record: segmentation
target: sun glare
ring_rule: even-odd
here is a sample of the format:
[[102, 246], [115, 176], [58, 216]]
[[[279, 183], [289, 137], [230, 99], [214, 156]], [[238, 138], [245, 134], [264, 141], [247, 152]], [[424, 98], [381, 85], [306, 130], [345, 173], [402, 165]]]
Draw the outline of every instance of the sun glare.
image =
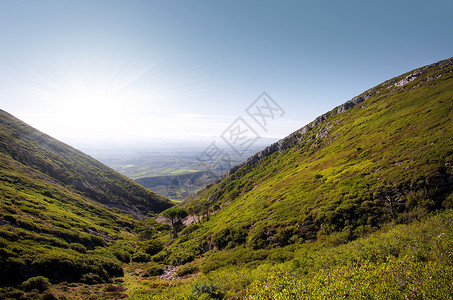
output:
[[202, 91], [198, 86], [193, 87], [192, 78], [187, 78], [186, 74], [164, 71], [159, 67], [160, 60], [146, 68], [138, 64], [132, 64], [110, 58], [100, 59], [65, 59], [55, 60], [51, 66], [30, 68], [29, 72], [24, 74], [24, 80], [17, 84], [18, 94], [22, 93], [22, 99], [29, 99], [29, 109], [32, 113], [23, 118], [33, 126], [63, 141], [80, 140], [126, 140], [158, 137], [171, 138], [180, 136], [207, 135], [215, 135], [224, 130], [226, 120], [190, 112], [194, 109], [191, 99], [196, 99], [196, 94]]
[[65, 68], [51, 69], [32, 72], [33, 81], [26, 87], [30, 93], [30, 99], [36, 99], [37, 103], [45, 103], [47, 108], [46, 114], [50, 117], [42, 127], [44, 131], [61, 137], [66, 136], [85, 138], [113, 138], [123, 135], [131, 134], [132, 128], [136, 121], [133, 110], [145, 99], [149, 102], [152, 97], [152, 91], [143, 84], [138, 82], [145, 71], [128, 69], [123, 66], [114, 67], [99, 65], [75, 64]]

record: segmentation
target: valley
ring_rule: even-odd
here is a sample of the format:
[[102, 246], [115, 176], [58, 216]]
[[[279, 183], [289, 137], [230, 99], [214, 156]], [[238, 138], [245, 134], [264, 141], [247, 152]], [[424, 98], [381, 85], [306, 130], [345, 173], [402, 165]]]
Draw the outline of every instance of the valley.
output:
[[[110, 167], [156, 193], [174, 201], [181, 201], [208, 185], [226, 173], [232, 167], [240, 163], [245, 159], [259, 151], [277, 140], [270, 138], [260, 138], [248, 149], [241, 155], [237, 154], [225, 143], [215, 137], [195, 137], [190, 140], [181, 139], [169, 140], [160, 139], [135, 143], [118, 145], [98, 144], [89, 145], [75, 142], [76, 146]], [[214, 160], [203, 160], [203, 154], [213, 141], [225, 154], [229, 159], [218, 166]]]
[[[449, 58], [389, 79], [325, 113], [285, 138], [252, 148], [245, 159], [235, 159], [225, 171], [206, 172], [196, 164], [197, 153], [203, 146], [187, 149], [174, 156], [163, 153], [129, 153], [89, 153], [101, 162], [36, 130], [4, 111], [0, 111], [0, 264], [0, 298], [11, 299], [357, 299], [453, 299], [451, 280], [453, 273], [453, 59]], [[189, 225], [183, 225], [186, 218], [197, 220]], [[169, 220], [166, 225], [156, 220], [163, 217]]]

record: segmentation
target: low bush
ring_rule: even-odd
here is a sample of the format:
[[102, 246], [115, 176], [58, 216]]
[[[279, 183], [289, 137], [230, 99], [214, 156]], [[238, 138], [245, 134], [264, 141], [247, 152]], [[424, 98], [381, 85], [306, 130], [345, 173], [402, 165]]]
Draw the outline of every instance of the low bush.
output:
[[147, 262], [151, 261], [151, 256], [149, 254], [142, 252], [137, 252], [131, 256], [131, 261], [136, 262]]
[[165, 258], [164, 262], [169, 265], [178, 266], [190, 262], [194, 260], [194, 253], [188, 249], [183, 248], [179, 247], [180, 248], [173, 248], [171, 253]]
[[51, 284], [48, 278], [41, 276], [35, 276], [37, 277], [32, 277], [25, 281], [21, 284], [21, 288], [26, 291], [31, 291], [35, 289], [42, 293], [44, 291], [48, 289], [51, 285]]
[[81, 253], [87, 253], [87, 248], [83, 245], [79, 243], [72, 243], [68, 245], [70, 246], [69, 247], [74, 250]]
[[219, 249], [231, 249], [242, 244], [246, 242], [247, 235], [248, 231], [246, 226], [237, 226], [239, 227], [227, 228], [223, 229], [213, 234], [211, 239], [215, 246]]
[[160, 252], [163, 248], [162, 242], [156, 239], [152, 239], [144, 242], [143, 241], [142, 248], [144, 251], [146, 253], [152, 256]]
[[158, 276], [163, 274], [164, 270], [162, 265], [158, 264], [151, 264], [153, 265], [149, 265], [142, 274], [143, 277]]
[[203, 283], [195, 284], [193, 287], [193, 295], [194, 295], [202, 299], [204, 299], [201, 297], [205, 296], [210, 297], [207, 299], [220, 299], [224, 298], [222, 293], [218, 288], [218, 287], [211, 282], [201, 282]]
[[125, 250], [119, 249], [112, 249], [112, 251], [115, 257], [122, 262], [127, 263], [129, 263], [131, 259], [131, 256], [128, 251], [127, 253]]
[[90, 273], [85, 273], [87, 274], [83, 274], [80, 280], [82, 282], [88, 284], [96, 284], [104, 282], [100, 276], [96, 274]]
[[182, 276], [189, 274], [191, 274], [197, 270], [196, 266], [195, 266], [192, 264], [187, 264], [178, 268], [176, 274], [181, 277]]

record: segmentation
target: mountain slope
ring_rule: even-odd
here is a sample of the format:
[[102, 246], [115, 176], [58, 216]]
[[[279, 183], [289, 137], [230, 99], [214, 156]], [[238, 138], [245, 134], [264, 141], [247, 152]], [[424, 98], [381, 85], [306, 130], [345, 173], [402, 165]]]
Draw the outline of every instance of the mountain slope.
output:
[[390, 221], [403, 223], [423, 216], [427, 212], [451, 205], [446, 198], [453, 188], [453, 59], [448, 59], [407, 73], [382, 83], [318, 118], [311, 123], [253, 156], [241, 165], [235, 167], [220, 181], [186, 201], [185, 207], [200, 214], [218, 204], [221, 208], [199, 231], [199, 236], [210, 249], [233, 248], [241, 244], [256, 249], [275, 247], [315, 240], [328, 236], [335, 236], [339, 243], [348, 241], [373, 231]]
[[142, 187], [131, 180], [83, 153], [36, 130], [5, 112], [0, 110], [0, 147], [1, 153], [10, 159], [46, 176], [47, 179], [97, 202], [122, 209], [138, 215], [150, 212], [159, 212], [171, 206], [170, 202], [164, 198]]
[[342, 299], [347, 298], [390, 299], [452, 299], [453, 293], [450, 282], [453, 271], [451, 256], [453, 239], [453, 59], [448, 59], [407, 73], [384, 82], [317, 118], [311, 123], [253, 156], [210, 186], [187, 199], [182, 206], [197, 220], [202, 216], [202, 220], [181, 231], [178, 238], [170, 241], [168, 247], [153, 257], [154, 262], [179, 266], [176, 273], [184, 278], [171, 285], [134, 279], [150, 289], [141, 288], [131, 296], [135, 299]]
[[53, 282], [70, 281], [101, 282], [123, 274], [122, 261], [129, 262], [129, 257], [136, 251], [130, 241], [138, 224], [129, 212], [137, 216], [150, 212], [157, 213], [173, 205], [170, 201], [146, 189], [82, 153], [28, 126], [5, 112], [0, 111], [0, 265], [0, 280], [2, 284], [17, 283], [34, 276], [45, 276]]

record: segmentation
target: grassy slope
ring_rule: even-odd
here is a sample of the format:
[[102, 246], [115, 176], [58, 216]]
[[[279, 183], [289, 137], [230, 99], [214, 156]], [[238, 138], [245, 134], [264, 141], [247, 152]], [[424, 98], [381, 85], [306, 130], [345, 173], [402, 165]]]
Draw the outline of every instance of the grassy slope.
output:
[[[107, 265], [111, 263], [104, 260], [99, 260], [99, 270], [95, 270], [81, 266], [98, 257], [94, 253], [85, 255], [80, 253], [98, 246], [106, 246], [116, 240], [129, 235], [126, 231], [135, 225], [135, 221], [129, 216], [119, 211], [113, 212], [102, 205], [87, 199], [68, 190], [55, 183], [48, 177], [22, 165], [1, 154], [0, 159], [0, 192], [1, 198], [0, 211], [1, 215], [0, 240], [0, 258], [2, 266], [0, 273], [3, 282], [20, 281], [32, 276], [43, 275], [56, 280], [77, 280], [85, 273], [101, 273], [102, 265]], [[117, 270], [106, 277], [122, 273]], [[119, 265], [119, 260], [113, 263]], [[69, 272], [65, 272], [65, 267]]]
[[292, 249], [283, 248], [270, 250], [271, 255], [260, 259], [253, 264], [252, 251], [245, 249], [240, 250], [248, 255], [238, 255], [239, 249], [223, 252], [229, 252], [223, 259], [239, 262], [207, 273], [198, 273], [167, 282], [155, 278], [127, 280], [131, 299], [288, 299], [453, 299], [453, 290], [450, 279], [453, 275], [453, 264], [451, 260], [451, 250], [453, 246], [453, 210], [450, 209], [420, 221], [416, 221], [408, 225], [392, 225], [370, 235], [346, 244], [337, 245], [327, 242], [301, 244]]
[[[442, 227], [443, 232], [432, 231], [426, 236], [429, 227], [440, 220], [429, 218], [434, 211], [453, 207], [453, 121], [453, 58], [396, 77], [360, 95], [365, 101], [346, 109], [345, 105], [338, 107], [234, 169], [223, 180], [199, 193], [183, 206], [200, 214], [217, 204], [222, 208], [208, 220], [188, 228], [165, 250], [155, 257], [155, 261], [167, 264], [183, 265], [181, 269], [195, 270], [195, 275], [159, 292], [166, 284], [152, 280], [149, 285], [158, 288], [154, 291], [147, 288], [137, 291], [134, 298], [160, 297], [167, 298], [206, 299], [207, 294], [245, 297], [247, 287], [252, 283], [249, 294], [252, 299], [288, 299], [280, 293], [285, 288], [299, 295], [304, 288], [319, 289], [331, 270], [338, 280], [328, 282], [330, 291], [335, 294], [336, 289], [348, 290], [348, 285], [370, 281], [372, 299], [387, 285], [395, 289], [395, 295], [421, 295], [422, 291], [436, 292], [436, 282], [431, 280], [424, 288], [414, 279], [413, 291], [404, 290], [405, 279], [395, 280], [390, 274], [407, 271], [407, 276], [419, 270], [425, 276], [430, 271], [443, 282], [442, 272], [452, 273], [448, 250], [451, 244], [451, 228]], [[295, 267], [295, 276], [307, 276], [302, 283], [289, 275], [285, 277], [274, 269], [276, 263], [286, 264], [301, 259], [311, 252], [317, 268]], [[368, 278], [352, 280], [366, 263], [358, 263], [357, 269], [345, 269], [340, 261], [351, 251], [351, 240], [361, 245], [345, 262], [372, 260], [373, 274]], [[375, 240], [386, 239], [386, 227], [425, 220], [407, 231], [403, 225], [395, 227], [388, 245], [375, 243], [368, 235], [375, 233]], [[448, 234], [445, 244], [439, 245], [435, 234]], [[325, 269], [325, 278], [317, 278], [311, 271]], [[400, 240], [411, 241], [418, 246], [406, 247]], [[438, 290], [452, 297], [452, 292], [439, 286]], [[444, 220], [451, 223], [451, 211]], [[433, 265], [425, 267], [426, 260], [433, 261]], [[435, 257], [437, 251], [442, 251], [442, 257]], [[354, 295], [368, 296], [356, 290]], [[270, 287], [267, 292], [259, 293], [265, 287]], [[423, 256], [416, 248], [425, 249]], [[328, 257], [323, 254], [327, 248], [330, 252]]]
[[16, 283], [37, 275], [44, 275], [54, 282], [63, 281], [103, 281], [123, 274], [121, 261], [129, 262], [129, 256], [135, 253], [133, 236], [138, 223], [126, 210], [135, 213], [159, 212], [172, 205], [168, 200], [153, 193], [80, 152], [41, 133], [1, 110], [0, 129], [0, 238], [0, 282], [7, 285]]
[[3, 111], [0, 111], [0, 145], [1, 153], [13, 160], [49, 177], [56, 183], [75, 192], [100, 203], [120, 208], [134, 213], [159, 212], [171, 206], [170, 202], [164, 198], [142, 187], [131, 180], [83, 153], [38, 131]]
[[[222, 208], [206, 226], [213, 233], [232, 227], [245, 226], [249, 229], [248, 238], [265, 229], [267, 244], [280, 232], [284, 235], [282, 240], [275, 239], [276, 244], [288, 243], [314, 239], [318, 236], [342, 231], [347, 239], [357, 237], [393, 219], [402, 222], [412, 218], [413, 210], [430, 210], [442, 207], [443, 192], [452, 189], [453, 139], [453, 72], [452, 59], [442, 64], [424, 69], [424, 73], [403, 87], [394, 87], [395, 83], [406, 77], [414, 71], [391, 80], [371, 90], [375, 95], [343, 113], [335, 113], [337, 109], [327, 114], [326, 119], [303, 134], [301, 130], [282, 142], [290, 144], [287, 150], [274, 152], [254, 164], [245, 164], [224, 180], [202, 192], [196, 200], [188, 203], [187, 207], [205, 203], [209, 205], [219, 204]], [[427, 79], [441, 75], [438, 79]]]

